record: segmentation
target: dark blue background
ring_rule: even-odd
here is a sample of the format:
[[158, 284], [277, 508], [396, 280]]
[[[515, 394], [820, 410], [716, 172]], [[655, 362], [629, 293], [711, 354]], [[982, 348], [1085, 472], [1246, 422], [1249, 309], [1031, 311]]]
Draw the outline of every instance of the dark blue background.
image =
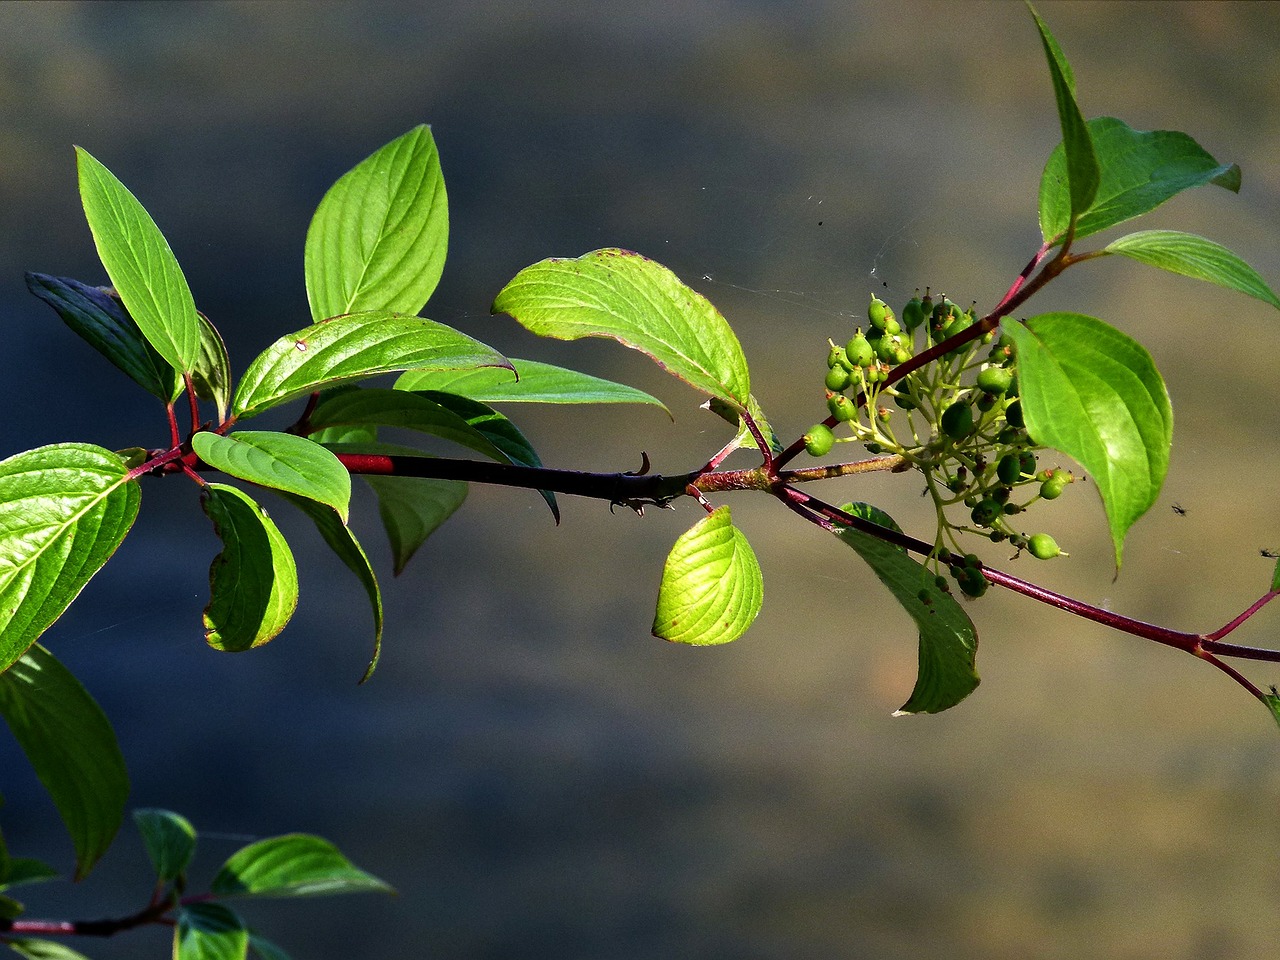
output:
[[[204, 830], [194, 886], [244, 840], [295, 829], [325, 834], [401, 895], [262, 905], [251, 917], [298, 958], [911, 958], [1264, 956], [1277, 938], [1277, 734], [1263, 711], [1207, 666], [995, 594], [971, 609], [983, 635], [981, 689], [942, 717], [890, 718], [914, 681], [914, 634], [853, 555], [768, 502], [731, 501], [765, 568], [766, 608], [748, 637], [724, 650], [670, 648], [647, 635], [662, 557], [697, 508], [633, 516], [566, 499], [559, 530], [530, 492], [478, 489], [395, 583], [368, 502], [353, 518], [386, 578], [387, 651], [372, 683], [356, 688], [369, 650], [369, 610], [360, 587], [283, 506], [272, 507], [300, 553], [303, 600], [296, 622], [269, 648], [232, 657], [205, 648], [199, 625], [215, 541], [187, 483], [148, 482], [141, 517], [125, 545], [46, 638], [113, 717], [132, 768], [134, 805], [177, 808]], [[1059, 135], [1040, 44], [1023, 10], [1009, 3], [726, 3], [242, 4], [7, 4], [0, 6], [0, 308], [6, 376], [0, 452], [71, 439], [118, 447], [163, 443], [163, 413], [25, 293], [24, 269], [104, 281], [76, 196], [72, 143], [88, 148], [134, 190], [166, 233], [204, 310], [225, 334], [237, 371], [277, 336], [308, 323], [300, 254], [309, 217], [327, 186], [368, 153], [421, 121], [433, 124], [451, 200], [450, 258], [426, 313], [510, 352], [582, 367], [658, 393], [677, 416], [639, 408], [512, 410], [551, 466], [632, 470], [645, 450], [668, 473], [700, 465], [726, 438], [694, 393], [616, 345], [539, 343], [487, 305], [524, 264], [617, 244], [658, 258], [712, 299], [739, 330], [762, 404], [789, 438], [820, 417], [825, 338], [845, 339], [871, 290], [901, 303], [920, 284], [989, 306], [1035, 250], [1038, 172]], [[1279, 546], [1274, 310], [1128, 263], [1086, 265], [1032, 305], [1099, 314], [1144, 340], [1169, 380], [1178, 422], [1167, 494], [1133, 533], [1119, 581], [1094, 493], [1077, 488], [1041, 517], [1073, 559], [1015, 570], [1114, 610], [1208, 630], [1258, 596], [1271, 573], [1258, 548]], [[1186, 131], [1245, 171], [1242, 196], [1201, 189], [1152, 219], [1219, 239], [1278, 281], [1280, 18], [1270, 4], [1043, 4], [1074, 66], [1085, 112]], [[146, 899], [145, 859], [130, 827], [88, 883], [23, 891], [36, 916], [125, 914]], [[71, 863], [59, 822], [12, 743], [0, 742], [5, 833], [14, 852]], [[896, 478], [851, 482], [829, 498], [872, 498], [917, 533], [930, 528], [914, 482]], [[165, 955], [164, 930], [80, 946], [96, 959]], [[1265, 614], [1241, 640], [1272, 643], [1274, 618]]]

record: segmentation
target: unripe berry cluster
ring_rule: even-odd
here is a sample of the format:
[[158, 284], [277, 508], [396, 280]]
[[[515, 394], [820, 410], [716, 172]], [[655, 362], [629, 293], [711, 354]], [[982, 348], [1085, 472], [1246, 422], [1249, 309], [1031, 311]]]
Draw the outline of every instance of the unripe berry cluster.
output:
[[[947, 298], [915, 294], [898, 316], [884, 301], [872, 295], [865, 330], [858, 328], [843, 347], [829, 341], [825, 385], [830, 421], [813, 426], [803, 437], [807, 451], [816, 457], [827, 454], [837, 442], [861, 442], [870, 453], [897, 455], [922, 472], [938, 518], [935, 559], [957, 544], [957, 533], [975, 533], [1046, 560], [1062, 552], [1047, 534], [1026, 535], [1016, 526], [1018, 517], [1035, 501], [1056, 499], [1074, 478], [1061, 468], [1039, 469], [1038, 448], [1026, 432], [1018, 390], [1016, 360], [1011, 340], [988, 331], [949, 350], [935, 360], [888, 385], [891, 370], [922, 351], [955, 337], [978, 322], [975, 306], [965, 310]], [[978, 597], [987, 587], [976, 556], [972, 562], [944, 561], [963, 592]], [[829, 423], [848, 426], [849, 436], [838, 436]], [[947, 514], [963, 510], [964, 519], [954, 523]], [[890, 398], [896, 411], [882, 404]]]

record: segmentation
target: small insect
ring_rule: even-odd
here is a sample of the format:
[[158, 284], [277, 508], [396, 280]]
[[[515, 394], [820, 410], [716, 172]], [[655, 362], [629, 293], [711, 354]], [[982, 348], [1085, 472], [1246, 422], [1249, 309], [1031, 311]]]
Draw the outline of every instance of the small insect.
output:
[[1182, 507], [1180, 504], [1174, 503], [1172, 506], [1172, 511], [1179, 516], [1186, 516], [1188, 512], [1186, 508]]
[[1271, 559], [1280, 559], [1280, 551], [1278, 551], [1266, 548], [1262, 548], [1260, 551], [1260, 557]]

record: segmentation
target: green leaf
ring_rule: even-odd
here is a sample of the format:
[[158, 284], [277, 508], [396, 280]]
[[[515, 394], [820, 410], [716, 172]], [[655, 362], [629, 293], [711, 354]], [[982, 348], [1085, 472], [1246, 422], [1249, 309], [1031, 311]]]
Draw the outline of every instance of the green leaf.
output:
[[186, 818], [176, 813], [161, 809], [146, 808], [133, 810], [134, 822], [142, 837], [159, 883], [167, 884], [182, 876], [186, 870], [195, 851], [197, 835], [193, 826]]
[[[509, 420], [486, 405], [456, 395], [439, 393], [423, 394], [391, 389], [360, 389], [334, 393], [320, 402], [312, 412], [309, 421], [313, 428], [328, 429], [339, 426], [372, 425], [406, 428], [430, 434], [465, 446], [497, 461], [535, 467], [541, 466], [541, 462], [524, 436]], [[554, 495], [546, 491], [539, 491], [559, 521], [558, 509]]]
[[290, 955], [276, 944], [251, 931], [250, 936], [250, 950], [261, 960], [291, 960]]
[[121, 823], [129, 788], [126, 768], [113, 730], [103, 711], [74, 676], [45, 648], [36, 643], [0, 677], [0, 712], [56, 806], [71, 837], [76, 853], [75, 879], [82, 879], [109, 847]]
[[225, 436], [201, 430], [191, 437], [192, 449], [208, 465], [231, 476], [272, 489], [296, 494], [327, 505], [336, 510], [345, 524], [348, 518], [351, 487], [349, 473], [339, 460], [326, 448], [304, 437], [272, 431], [241, 431]]
[[[8, 862], [8, 869], [3, 880], [0, 884], [0, 890], [8, 890], [12, 888], [56, 879], [59, 873], [42, 861], [32, 858], [11, 858]], [[0, 680], [0, 686], [5, 681]]]
[[661, 639], [695, 645], [709, 645], [727, 643], [740, 637], [759, 613], [763, 602], [763, 579], [757, 559], [744, 535], [732, 524], [729, 506], [722, 506], [710, 513], [678, 538], [665, 562], [652, 632]]
[[85, 955], [61, 943], [49, 940], [19, 937], [0, 940], [5, 945], [21, 956], [34, 960], [90, 960]]
[[[376, 494], [381, 521], [387, 533], [394, 560], [394, 574], [398, 576], [423, 542], [461, 506], [467, 496], [468, 484], [458, 481], [408, 477], [363, 475], [363, 479]], [[335, 448], [340, 452], [424, 456], [422, 452], [413, 448], [387, 444], [344, 444]]]
[[51, 306], [70, 328], [143, 388], [166, 403], [180, 392], [183, 383], [168, 362], [148, 342], [111, 288], [94, 287], [69, 278], [59, 278], [28, 271], [25, 281], [31, 293]]
[[142, 205], [109, 170], [82, 148], [76, 148], [81, 198], [99, 256], [123, 304], [147, 340], [171, 366], [182, 373], [196, 370], [201, 354], [201, 330], [190, 288], [166, 239]]
[[[21, 902], [11, 897], [0, 894], [0, 921], [16, 919], [25, 911], [25, 905]], [[5, 941], [0, 938], [0, 945], [3, 945]]]
[[[1089, 208], [1098, 192], [1101, 174], [1100, 163], [1091, 135], [1076, 100], [1074, 76], [1066, 57], [1045, 23], [1032, 6], [1027, 3], [1041, 37], [1049, 67], [1063, 136], [1063, 161], [1057, 173], [1057, 186], [1064, 189], [1067, 201], [1066, 220], [1063, 231]], [[1042, 185], [1041, 212], [1042, 229], [1045, 222], [1045, 208]], [[1046, 231], [1044, 239], [1049, 240], [1051, 235]]]
[[317, 836], [302, 834], [289, 834], [264, 840], [242, 848], [228, 859], [212, 882], [211, 892], [220, 897], [300, 897], [365, 892], [393, 892], [392, 888], [381, 880], [355, 867], [332, 843]]
[[[1183, 190], [1212, 183], [1238, 193], [1240, 186], [1240, 170], [1236, 164], [1221, 165], [1189, 135], [1174, 131], [1136, 131], [1117, 118], [1099, 117], [1087, 122], [1102, 174], [1094, 200], [1076, 221], [1075, 238], [1080, 239], [1151, 211]], [[1067, 230], [1071, 209], [1071, 199], [1065, 183], [1067, 160], [1061, 143], [1049, 157], [1042, 178], [1040, 192], [1040, 219], [1045, 241], [1060, 242]]]
[[243, 419], [293, 398], [329, 386], [391, 372], [413, 369], [466, 369], [489, 366], [509, 368], [509, 362], [493, 349], [449, 327], [424, 318], [374, 311], [328, 319], [278, 340], [255, 359], [238, 384], [232, 404], [233, 414]]
[[[738, 428], [738, 432], [732, 443], [734, 449], [745, 447], [753, 449], [759, 446], [745, 420], [732, 405], [716, 398], [712, 398], [702, 405], [711, 412]], [[747, 411], [759, 430], [771, 454], [780, 453], [783, 448], [753, 393], [749, 398]]]
[[[967, 697], [980, 684], [975, 665], [978, 640], [976, 629], [960, 605], [950, 594], [939, 589], [934, 576], [927, 568], [909, 557], [903, 548], [853, 528], [841, 528], [836, 534], [858, 552], [919, 627], [918, 675], [912, 695], [896, 714], [936, 713], [953, 707]], [[866, 504], [852, 503], [841, 508], [846, 512], [899, 532], [897, 524], [883, 512]]]
[[387, 310], [412, 314], [421, 310], [434, 290], [442, 273], [448, 238], [447, 198], [437, 150], [429, 128], [423, 124], [387, 144], [342, 177], [323, 197], [307, 233], [305, 252], [305, 279], [314, 320], [365, 310]]
[[90, 444], [68, 443], [42, 447], [16, 455], [0, 463], [0, 672], [8, 668], [62, 613], [121, 543], [137, 514], [140, 501], [138, 484], [128, 478], [127, 468], [119, 455]]
[[230, 400], [232, 380], [228, 353], [221, 335], [203, 313], [197, 315], [201, 325], [201, 355], [191, 375], [193, 386], [198, 397], [214, 404], [217, 410], [219, 424], [225, 419]]
[[174, 933], [173, 960], [244, 960], [247, 956], [250, 935], [239, 915], [223, 904], [208, 902], [189, 903], [179, 909]]
[[1280, 725], [1280, 695], [1277, 695], [1274, 685], [1270, 694], [1263, 694], [1262, 700], [1271, 712], [1274, 720]]
[[1229, 249], [1210, 240], [1188, 233], [1166, 230], [1148, 230], [1127, 235], [1108, 244], [1102, 252], [1120, 254], [1167, 271], [1205, 281], [1240, 292], [1280, 309], [1280, 300], [1255, 270]]
[[[507, 417], [483, 403], [469, 398], [447, 393], [433, 391], [422, 394], [428, 399], [459, 416], [471, 427], [487, 439], [501, 452], [503, 459], [513, 464], [535, 467], [542, 467], [542, 462], [526, 437]], [[550, 508], [558, 524], [560, 517], [556, 496], [551, 491], [541, 490], [539, 492]]]
[[1121, 566], [1124, 536], [1132, 524], [1155, 502], [1167, 473], [1172, 435], [1172, 411], [1165, 385], [1148, 352], [1137, 342], [1099, 319], [1074, 313], [1046, 313], [1020, 323], [1005, 323], [1004, 328], [1015, 343], [1022, 410], [1029, 433], [1035, 442], [1055, 448], [1074, 458], [1089, 472], [1102, 498], [1112, 533], [1117, 569]]
[[372, 676], [379, 660], [383, 630], [383, 606], [380, 588], [374, 571], [366, 553], [350, 529], [332, 508], [309, 499], [282, 492], [283, 496], [311, 518], [322, 537], [338, 557], [356, 576], [364, 587], [369, 598], [373, 614], [375, 634], [371, 660], [360, 682], [364, 682]]
[[234, 487], [213, 483], [204, 488], [203, 506], [224, 546], [210, 568], [211, 600], [204, 613], [207, 642], [215, 648], [226, 651], [241, 651], [268, 642], [284, 628], [296, 608], [298, 593], [296, 566], [285, 539], [265, 511], [246, 494]]
[[748, 367], [740, 345], [728, 323], [710, 302], [680, 281], [669, 269], [634, 252], [604, 248], [575, 259], [548, 259], [525, 268], [497, 295], [492, 312], [507, 313], [536, 335], [568, 340], [589, 337], [608, 337], [647, 354], [670, 373], [706, 393], [746, 409], [750, 395]]
[[454, 371], [411, 371], [401, 375], [394, 385], [396, 389], [411, 391], [440, 391], [467, 397], [484, 403], [533, 402], [560, 404], [616, 403], [634, 403], [658, 406], [669, 413], [665, 405], [654, 397], [635, 388], [572, 370], [535, 361], [511, 359], [511, 363], [518, 380], [506, 369], [494, 368]]
[[1273, 576], [1270, 589], [1274, 592], [1280, 592], [1280, 562], [1279, 560], [1273, 572]]

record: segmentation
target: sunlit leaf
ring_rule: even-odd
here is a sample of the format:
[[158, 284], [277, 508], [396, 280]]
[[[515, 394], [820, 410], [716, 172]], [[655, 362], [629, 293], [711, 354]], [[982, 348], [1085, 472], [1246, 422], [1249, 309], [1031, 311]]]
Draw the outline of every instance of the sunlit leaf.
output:
[[[903, 548], [853, 528], [841, 528], [837, 535], [859, 553], [919, 628], [918, 675], [911, 697], [896, 713], [903, 714], [940, 712], [956, 705], [976, 689], [980, 681], [975, 667], [978, 638], [973, 623], [956, 600], [938, 587], [934, 575], [921, 564], [910, 558]], [[897, 524], [883, 512], [866, 504], [852, 503], [841, 508], [846, 512], [894, 530], [899, 530]]]
[[184, 905], [178, 912], [173, 944], [173, 960], [246, 960], [250, 934], [242, 920], [235, 912], [223, 904], [211, 902], [195, 902]]
[[1022, 410], [1031, 439], [1070, 455], [1087, 470], [1103, 500], [1113, 540], [1117, 569], [1122, 561], [1124, 536], [1132, 524], [1155, 502], [1167, 473], [1172, 437], [1172, 411], [1165, 385], [1148, 352], [1136, 341], [1097, 318], [1072, 313], [1046, 313], [1020, 323], [1005, 323], [1004, 329], [1015, 343]]
[[1270, 711], [1275, 721], [1280, 725], [1280, 695], [1277, 695], [1273, 686], [1270, 694], [1263, 694], [1263, 701]]
[[146, 339], [174, 369], [187, 373], [197, 368], [201, 352], [201, 330], [190, 288], [165, 238], [142, 205], [109, 170], [82, 148], [76, 148], [81, 198], [100, 259], [124, 305]]
[[272, 431], [241, 431], [225, 436], [202, 430], [192, 436], [192, 449], [205, 463], [229, 475], [276, 490], [297, 494], [327, 505], [336, 510], [345, 524], [348, 517], [351, 486], [349, 472], [327, 448], [304, 437]]
[[509, 362], [493, 349], [449, 327], [424, 318], [374, 311], [332, 318], [279, 339], [254, 360], [237, 385], [231, 411], [240, 418], [249, 417], [292, 398], [329, 386], [385, 373], [414, 369], [466, 369], [489, 366], [509, 368]]
[[[1087, 123], [1101, 172], [1095, 198], [1075, 224], [1075, 238], [1080, 239], [1151, 211], [1183, 190], [1212, 183], [1237, 193], [1240, 187], [1240, 169], [1234, 164], [1220, 164], [1189, 135], [1174, 131], [1136, 131], [1117, 118], [1099, 117]], [[1065, 183], [1068, 162], [1061, 143], [1049, 157], [1042, 178], [1040, 193], [1040, 225], [1046, 241], [1060, 241], [1066, 232], [1071, 212], [1071, 195]]]
[[138, 484], [128, 479], [127, 468], [119, 455], [90, 444], [64, 443], [39, 448], [16, 455], [0, 463], [0, 672], [9, 667], [62, 613], [121, 543], [136, 517], [140, 501]]
[[706, 516], [677, 539], [664, 565], [652, 633], [661, 639], [694, 645], [709, 645], [727, 643], [741, 636], [759, 613], [763, 600], [763, 581], [759, 564], [746, 538], [732, 523], [729, 506], [721, 506]]
[[62, 943], [50, 940], [21, 937], [3, 939], [0, 943], [7, 946], [17, 954], [30, 960], [90, 960], [87, 956]]
[[1177, 231], [1163, 230], [1148, 230], [1127, 235], [1112, 242], [1103, 249], [1106, 253], [1119, 254], [1170, 272], [1210, 282], [1245, 294], [1280, 309], [1280, 300], [1255, 270], [1228, 248], [1202, 237]]
[[408, 371], [395, 382], [395, 389], [412, 391], [439, 391], [463, 396], [486, 403], [534, 402], [556, 404], [633, 403], [654, 405], [668, 410], [658, 399], [638, 389], [576, 371], [535, 361], [511, 359], [513, 371], [492, 367], [467, 370]]
[[133, 815], [135, 823], [141, 835], [159, 882], [166, 885], [185, 873], [195, 850], [197, 835], [190, 821], [178, 814], [167, 810], [146, 808], [134, 810]]
[[709, 301], [679, 280], [669, 269], [638, 254], [618, 249], [603, 249], [572, 259], [548, 259], [525, 268], [499, 293], [492, 311], [507, 313], [537, 335], [569, 340], [587, 337], [609, 337], [649, 355], [667, 371], [704, 392], [746, 408], [750, 394], [748, 367], [738, 340], [726, 320]]
[[124, 761], [113, 730], [103, 711], [74, 676], [43, 647], [36, 643], [0, 677], [0, 712], [52, 799], [72, 839], [76, 854], [76, 880], [84, 877], [110, 845], [120, 825], [129, 788]]
[[425, 305], [440, 278], [445, 258], [448, 233], [447, 199], [437, 151], [430, 129], [423, 124], [387, 144], [339, 179], [320, 202], [307, 234], [305, 252], [306, 287], [313, 317], [317, 320], [358, 311], [383, 310], [415, 314]]
[[203, 506], [223, 544], [223, 550], [214, 560], [210, 570], [211, 600], [204, 613], [207, 642], [215, 648], [226, 651], [240, 651], [266, 643], [284, 628], [296, 608], [298, 593], [296, 566], [284, 537], [264, 510], [246, 494], [234, 487], [213, 483], [204, 488]]
[[[1090, 207], [1099, 190], [1101, 161], [1076, 100], [1074, 77], [1066, 56], [1040, 15], [1028, 4], [1041, 37], [1050, 71], [1063, 136], [1061, 165], [1055, 172], [1056, 184], [1066, 199], [1065, 221], [1062, 226], [1063, 233], [1071, 221], [1076, 220]], [[1046, 205], [1042, 185], [1041, 208], [1042, 229], [1046, 222]], [[1057, 235], [1045, 231], [1045, 240], [1056, 239]]]
[[220, 897], [300, 897], [365, 892], [394, 892], [385, 882], [355, 867], [332, 843], [317, 836], [302, 834], [288, 834], [257, 842], [241, 849], [229, 858], [212, 881], [211, 892]]
[[143, 388], [166, 403], [180, 392], [182, 381], [170, 365], [145, 338], [118, 298], [110, 288], [92, 286], [70, 279], [28, 272], [25, 281], [31, 293], [51, 306], [70, 328]]

